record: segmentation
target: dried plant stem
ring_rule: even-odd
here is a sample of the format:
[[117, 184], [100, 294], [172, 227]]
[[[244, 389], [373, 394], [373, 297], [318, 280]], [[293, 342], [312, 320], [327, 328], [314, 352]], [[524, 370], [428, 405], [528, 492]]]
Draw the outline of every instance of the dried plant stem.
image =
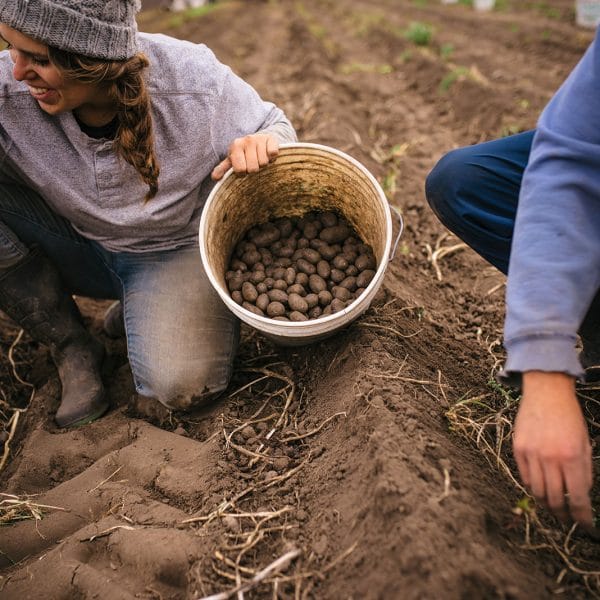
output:
[[319, 426], [312, 430], [304, 434], [291, 435], [291, 436], [281, 439], [282, 442], [287, 442], [299, 440], [304, 439], [313, 435], [321, 431], [324, 426], [329, 422], [338, 416], [342, 416], [347, 417], [347, 412], [343, 411], [334, 414], [324, 420]]
[[43, 510], [55, 510], [69, 512], [65, 508], [33, 502], [29, 496], [20, 497], [16, 495], [4, 493], [0, 493], [0, 510], [0, 525], [6, 525], [23, 520], [34, 519], [37, 521], [43, 519]]
[[16, 429], [19, 421], [20, 411], [15, 411], [11, 417], [9, 421], [10, 428], [9, 432], [8, 437], [4, 443], [4, 449], [2, 457], [0, 461], [0, 472], [2, 471], [10, 454], [10, 444], [15, 434]]
[[88, 493], [92, 493], [93, 492], [100, 488], [100, 487], [106, 483], [115, 475], [122, 469], [122, 465], [121, 465], [110, 475], [105, 479], [103, 480], [93, 488], [89, 490], [88, 489]]
[[24, 330], [20, 329], [15, 339], [9, 348], [8, 353], [8, 358], [14, 378], [21, 384], [31, 388], [31, 392], [27, 404], [27, 408], [21, 409], [7, 406], [13, 413], [7, 424], [10, 428], [8, 437], [4, 443], [4, 448], [2, 458], [0, 461], [0, 472], [2, 471], [7, 461], [10, 454], [10, 444], [14, 437], [20, 416], [20, 413], [27, 411], [35, 395], [35, 387], [30, 383], [24, 380], [19, 376], [14, 358], [14, 351], [24, 335]]
[[390, 375], [374, 373], [370, 375], [375, 378], [389, 380], [395, 380], [402, 381], [407, 383], [411, 383], [425, 385], [434, 385], [440, 387], [446, 386], [446, 384], [443, 384], [438, 381], [423, 380], [397, 375]]
[[198, 600], [227, 600], [239, 592], [245, 592], [249, 591], [276, 572], [286, 569], [293, 560], [301, 554], [301, 550], [295, 549], [286, 553], [271, 563], [266, 567], [257, 573], [251, 580], [236, 587], [228, 591], [197, 599]]
[[365, 322], [361, 322], [357, 324], [360, 327], [372, 328], [381, 330], [388, 331], [401, 338], [405, 338], [406, 339], [414, 337], [420, 333], [421, 333], [422, 329], [419, 330], [411, 334], [406, 335], [401, 333], [397, 330], [391, 327], [370, 323]]
[[126, 525], [116, 525], [91, 536], [87, 538], [80, 540], [82, 542], [89, 542], [93, 541], [98, 538], [106, 536], [117, 530], [128, 530], [132, 531], [138, 528]]
[[440, 267], [438, 263], [441, 259], [464, 249], [468, 248], [467, 244], [461, 242], [461, 243], [443, 247], [441, 245], [442, 241], [447, 238], [447, 234], [442, 234], [437, 240], [433, 249], [430, 244], [425, 244], [425, 248], [427, 252], [428, 259], [435, 271], [437, 280], [442, 281], [443, 279]]

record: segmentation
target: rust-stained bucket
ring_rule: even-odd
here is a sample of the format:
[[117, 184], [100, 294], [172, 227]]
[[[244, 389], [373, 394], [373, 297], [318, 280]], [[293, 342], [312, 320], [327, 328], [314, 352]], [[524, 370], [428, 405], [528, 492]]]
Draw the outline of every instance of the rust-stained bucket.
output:
[[[199, 239], [201, 258], [210, 282], [229, 309], [243, 321], [277, 343], [289, 346], [298, 346], [323, 339], [349, 324], [367, 309], [380, 286], [402, 231], [402, 221], [400, 217], [400, 229], [392, 249], [392, 224], [390, 208], [383, 190], [371, 173], [358, 161], [337, 149], [321, 145], [305, 143], [281, 145], [279, 157], [255, 174], [238, 176], [231, 169], [213, 189], [204, 206], [199, 229]], [[230, 258], [237, 243], [251, 227], [279, 217], [300, 216], [309, 211], [335, 211], [344, 216], [364, 241], [372, 246], [377, 262], [377, 270], [371, 282], [361, 295], [340, 312], [302, 322], [284, 322], [257, 315], [239, 305], [231, 298], [224, 278]]]

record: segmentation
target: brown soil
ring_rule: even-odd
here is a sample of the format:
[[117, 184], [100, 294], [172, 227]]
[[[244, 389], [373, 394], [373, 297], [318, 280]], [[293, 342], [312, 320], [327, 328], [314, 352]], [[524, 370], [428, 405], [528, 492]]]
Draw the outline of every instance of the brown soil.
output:
[[[438, 158], [450, 148], [533, 127], [542, 107], [580, 57], [593, 35], [573, 26], [573, 0], [503, 0], [493, 13], [478, 14], [465, 5], [444, 6], [433, 0], [272, 0], [222, 3], [201, 17], [187, 19], [157, 10], [143, 13], [140, 27], [206, 43], [263, 95], [286, 109], [302, 140], [331, 145], [354, 155], [377, 176], [406, 220], [406, 231], [377, 298], [367, 313], [343, 332], [314, 347], [281, 349], [244, 327], [234, 382], [215, 404], [192, 414], [173, 414], [165, 421], [142, 419], [129, 405], [133, 389], [123, 341], [103, 338], [119, 361], [109, 386], [113, 409], [101, 420], [75, 431], [58, 430], [52, 421], [61, 390], [47, 353], [5, 320], [0, 321], [2, 393], [10, 406], [26, 407], [32, 390], [14, 372], [37, 388], [28, 410], [20, 414], [2, 477], [2, 490], [32, 503], [58, 507], [40, 509], [42, 519], [13, 520], [0, 534], [1, 596], [6, 599], [140, 598], [191, 599], [230, 590], [294, 549], [287, 562], [237, 598], [509, 598], [590, 597], [598, 594], [598, 546], [558, 525], [547, 513], [522, 500], [523, 492], [511, 478], [510, 429], [515, 399], [493, 383], [492, 374], [502, 360], [503, 278], [467, 248], [446, 254], [435, 251], [458, 244], [434, 218], [424, 199], [422, 182]], [[415, 21], [434, 27], [429, 44], [417, 47], [402, 34]], [[104, 303], [79, 299], [90, 326], [99, 335]], [[595, 390], [581, 390], [591, 407]], [[14, 414], [2, 400], [4, 419]], [[2, 521], [11, 521], [3, 506]]]

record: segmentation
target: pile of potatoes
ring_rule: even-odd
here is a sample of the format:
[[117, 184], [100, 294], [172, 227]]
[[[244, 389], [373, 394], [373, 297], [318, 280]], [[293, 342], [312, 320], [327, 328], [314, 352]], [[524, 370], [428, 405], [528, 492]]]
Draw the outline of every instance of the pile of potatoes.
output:
[[343, 217], [331, 211], [323, 212], [310, 212], [301, 217], [280, 218], [251, 228], [235, 247], [225, 278], [233, 300], [253, 313], [282, 321], [305, 321], [341, 311], [361, 294], [375, 276], [377, 266], [372, 247], [362, 242], [356, 232]]

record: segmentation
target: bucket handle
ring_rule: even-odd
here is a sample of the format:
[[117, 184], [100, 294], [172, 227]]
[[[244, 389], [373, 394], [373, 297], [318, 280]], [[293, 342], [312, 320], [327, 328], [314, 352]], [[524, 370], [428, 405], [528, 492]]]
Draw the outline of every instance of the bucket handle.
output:
[[400, 210], [394, 206], [388, 205], [397, 218], [399, 223], [399, 231], [394, 242], [389, 258], [388, 257], [388, 262], [390, 262], [394, 259], [398, 244], [404, 228], [404, 224], [402, 216]]

